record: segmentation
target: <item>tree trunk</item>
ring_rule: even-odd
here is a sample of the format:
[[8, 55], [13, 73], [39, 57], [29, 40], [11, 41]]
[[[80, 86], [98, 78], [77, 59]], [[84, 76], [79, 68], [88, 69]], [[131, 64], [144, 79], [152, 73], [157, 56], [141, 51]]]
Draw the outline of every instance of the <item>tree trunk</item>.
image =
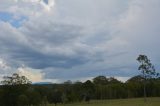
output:
[[146, 77], [144, 73], [143, 72], [144, 76], [144, 80], [143, 84], [144, 84], [143, 88], [144, 94], [144, 102], [148, 101], [146, 99]]
[[144, 102], [146, 102], [146, 86], [144, 81], [144, 89], [143, 87], [144, 93]]

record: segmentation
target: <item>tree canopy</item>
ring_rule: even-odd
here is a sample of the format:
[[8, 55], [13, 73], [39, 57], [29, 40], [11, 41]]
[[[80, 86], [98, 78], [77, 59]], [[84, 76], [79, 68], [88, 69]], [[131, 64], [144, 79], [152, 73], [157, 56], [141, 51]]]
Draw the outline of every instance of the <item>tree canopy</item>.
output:
[[16, 85], [27, 84], [31, 84], [31, 80], [30, 82], [29, 79], [28, 79], [24, 76], [20, 76], [19, 74], [16, 73], [12, 74], [12, 76], [4, 76], [3, 78], [4, 80], [0, 82], [4, 85]]

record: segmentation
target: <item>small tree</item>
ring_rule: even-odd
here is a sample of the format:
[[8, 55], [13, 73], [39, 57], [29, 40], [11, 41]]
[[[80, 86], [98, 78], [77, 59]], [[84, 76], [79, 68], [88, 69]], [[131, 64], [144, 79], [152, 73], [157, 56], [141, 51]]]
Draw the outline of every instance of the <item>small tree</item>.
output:
[[146, 55], [139, 55], [139, 58], [138, 56], [137, 60], [140, 64], [139, 68], [138, 69], [139, 71], [140, 69], [142, 74], [143, 80], [143, 84], [144, 86], [143, 85], [144, 97], [144, 101], [146, 101], [146, 95], [147, 97], [146, 90], [146, 80], [153, 78], [156, 74], [154, 66], [152, 64]]

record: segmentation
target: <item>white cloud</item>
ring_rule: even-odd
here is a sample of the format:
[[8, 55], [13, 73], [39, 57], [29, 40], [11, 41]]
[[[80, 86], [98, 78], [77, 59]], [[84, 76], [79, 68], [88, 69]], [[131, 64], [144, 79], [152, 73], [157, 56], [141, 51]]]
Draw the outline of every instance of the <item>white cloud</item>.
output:
[[129, 79], [131, 78], [129, 77], [114, 77], [120, 81], [125, 82]]
[[42, 4], [46, 10], [49, 11], [53, 8], [55, 4], [54, 0], [47, 0], [47, 3], [46, 3], [42, 0], [40, 2], [41, 6]]
[[0, 75], [3, 76], [7, 75], [15, 71], [15, 69], [10, 66], [4, 59], [0, 58]]
[[[1, 0], [0, 3], [0, 12], [7, 12], [13, 14], [15, 17], [24, 16], [28, 18], [32, 18], [30, 17], [35, 18], [33, 17], [44, 15], [47, 11], [47, 15], [49, 11], [53, 12], [55, 2], [54, 4], [54, 0], [46, 0], [44, 1], [44, 0]], [[49, 1], [46, 3], [45, 1]]]
[[3, 59], [0, 58], [0, 68], [5, 69], [9, 69], [10, 67], [5, 63]]
[[35, 82], [40, 82], [44, 80], [43, 77], [45, 75], [38, 70], [33, 69], [26, 67], [21, 67], [17, 69], [19, 74], [23, 76], [26, 76], [30, 81]]

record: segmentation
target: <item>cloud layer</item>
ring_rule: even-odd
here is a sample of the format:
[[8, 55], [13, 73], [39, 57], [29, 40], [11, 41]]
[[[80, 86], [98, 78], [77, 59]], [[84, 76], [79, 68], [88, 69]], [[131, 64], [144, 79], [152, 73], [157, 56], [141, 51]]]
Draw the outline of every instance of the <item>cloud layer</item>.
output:
[[[57, 80], [80, 79], [93, 77], [99, 75], [116, 76], [122, 79], [139, 73], [137, 69], [138, 65], [135, 58], [140, 54], [147, 54], [159, 70], [160, 52], [158, 48], [160, 35], [159, 29], [160, 25], [159, 18], [160, 0], [124, 0], [123, 2], [118, 0], [75, 0], [10, 0], [0, 0], [0, 7], [0, 17], [0, 57], [5, 60], [9, 67], [13, 68], [15, 70], [23, 65], [28, 66], [27, 70], [24, 71], [26, 75], [33, 74], [35, 70], [39, 73], [36, 79], [30, 78], [34, 81], [49, 79], [57, 81]], [[0, 67], [4, 67], [4, 63], [0, 60]], [[16, 71], [9, 71], [9, 74]], [[4, 70], [1, 75], [5, 74]]]

